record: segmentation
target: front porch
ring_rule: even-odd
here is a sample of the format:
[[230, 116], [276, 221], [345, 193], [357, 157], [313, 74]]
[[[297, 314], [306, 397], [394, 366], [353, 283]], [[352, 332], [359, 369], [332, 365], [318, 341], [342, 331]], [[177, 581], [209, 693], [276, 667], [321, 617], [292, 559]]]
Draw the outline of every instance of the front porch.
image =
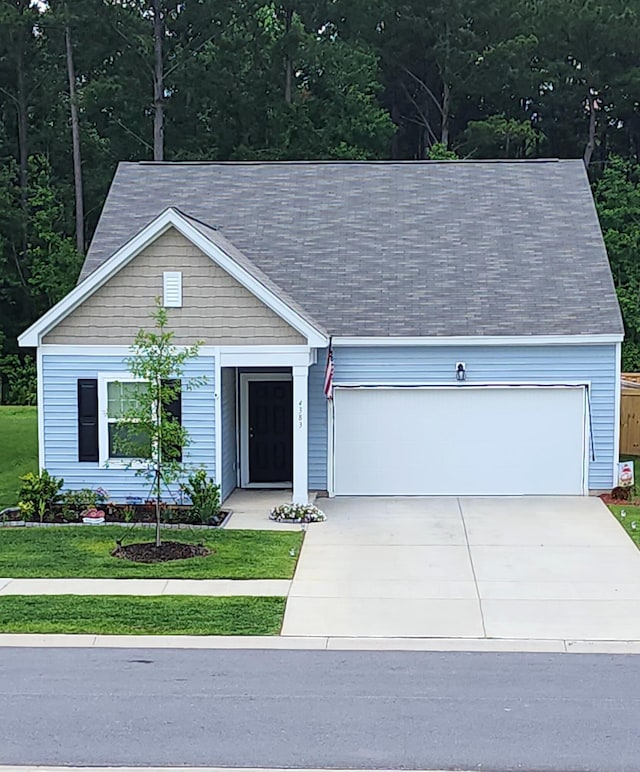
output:
[[[292, 498], [292, 489], [277, 490], [261, 489], [244, 489], [238, 488], [225, 500], [225, 506], [232, 510], [231, 517], [224, 526], [225, 530], [275, 530], [300, 531], [300, 525], [293, 523], [276, 522], [269, 519], [268, 515], [273, 507], [290, 502]], [[317, 493], [312, 491], [308, 495], [309, 503], [316, 503]]]
[[[222, 500], [237, 513], [247, 504], [252, 511], [258, 501], [266, 501], [260, 507], [265, 518], [272, 505], [286, 502], [307, 503], [309, 499], [309, 440], [308, 436], [309, 394], [309, 369], [316, 361], [315, 350], [306, 347], [283, 346], [279, 347], [236, 348], [221, 348], [216, 355], [216, 461], [217, 477], [222, 489]], [[250, 491], [264, 495], [255, 497], [241, 496]]]

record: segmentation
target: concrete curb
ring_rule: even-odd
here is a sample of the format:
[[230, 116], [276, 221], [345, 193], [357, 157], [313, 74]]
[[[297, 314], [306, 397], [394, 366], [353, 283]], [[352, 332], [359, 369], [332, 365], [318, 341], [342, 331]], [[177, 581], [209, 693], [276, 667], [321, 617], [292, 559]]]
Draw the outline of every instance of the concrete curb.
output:
[[[0, 765], [0, 772], [85, 772], [89, 769], [93, 772], [111, 772], [115, 770], [119, 772], [174, 772], [223, 772], [291, 772], [291, 770], [299, 770], [299, 772], [327, 772], [327, 769], [292, 767], [283, 768], [267, 767], [191, 767], [185, 766], [161, 767], [157, 766], [149, 767], [127, 767], [123, 766], [97, 767], [51, 766], [47, 765], [35, 766], [18, 766]], [[357, 768], [356, 772], [398, 772], [398, 770], [389, 770], [373, 768]], [[329, 772], [354, 772], [354, 768], [346, 769], [331, 768]], [[412, 770], [410, 772], [447, 772], [444, 770]]]
[[227, 649], [373, 651], [387, 651], [529, 653], [565, 653], [640, 654], [640, 640], [621, 641], [589, 640], [464, 639], [410, 638], [366, 638], [259, 636], [190, 636], [170, 635], [147, 636], [40, 634], [6, 634], [0, 634], [0, 647], [46, 647], [162, 649]]

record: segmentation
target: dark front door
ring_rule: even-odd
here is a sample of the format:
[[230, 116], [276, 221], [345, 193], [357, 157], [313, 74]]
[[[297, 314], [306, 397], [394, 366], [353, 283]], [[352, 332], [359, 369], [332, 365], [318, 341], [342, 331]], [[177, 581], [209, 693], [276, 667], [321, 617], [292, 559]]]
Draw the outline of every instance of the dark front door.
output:
[[292, 472], [293, 420], [292, 381], [248, 381], [249, 421], [249, 483], [269, 483], [290, 482], [293, 476]]

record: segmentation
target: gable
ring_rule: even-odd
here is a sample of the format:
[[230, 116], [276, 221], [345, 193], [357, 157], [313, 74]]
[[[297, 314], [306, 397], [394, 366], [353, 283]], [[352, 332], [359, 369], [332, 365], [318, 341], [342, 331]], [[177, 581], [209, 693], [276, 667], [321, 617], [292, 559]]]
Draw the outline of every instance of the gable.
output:
[[151, 316], [155, 308], [155, 299], [162, 296], [164, 271], [180, 271], [182, 275], [182, 308], [167, 308], [170, 329], [174, 330], [174, 342], [178, 345], [189, 345], [198, 339], [206, 345], [293, 345], [306, 343], [304, 337], [173, 227], [161, 235], [110, 278], [43, 338], [44, 344], [93, 345], [131, 345], [138, 330], [152, 327]]

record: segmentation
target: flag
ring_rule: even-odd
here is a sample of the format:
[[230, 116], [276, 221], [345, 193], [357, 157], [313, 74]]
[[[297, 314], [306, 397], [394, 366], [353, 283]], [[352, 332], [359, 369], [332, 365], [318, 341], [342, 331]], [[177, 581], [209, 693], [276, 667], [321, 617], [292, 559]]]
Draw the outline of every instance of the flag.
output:
[[325, 372], [324, 385], [324, 393], [327, 399], [333, 399], [333, 387], [334, 365], [332, 348], [329, 347]]

